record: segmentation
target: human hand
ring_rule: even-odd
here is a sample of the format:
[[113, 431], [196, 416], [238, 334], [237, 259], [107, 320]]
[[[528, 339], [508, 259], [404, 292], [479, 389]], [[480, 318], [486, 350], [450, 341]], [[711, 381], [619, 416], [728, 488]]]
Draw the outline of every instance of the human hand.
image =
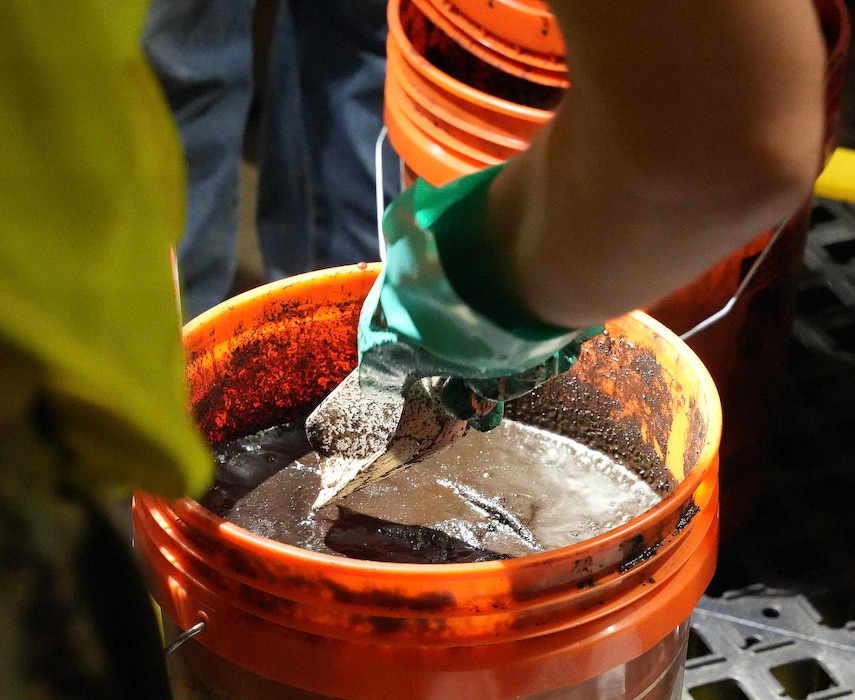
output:
[[478, 270], [486, 207], [486, 193], [501, 165], [465, 177], [438, 189], [421, 180], [394, 200], [384, 216], [383, 227], [387, 242], [386, 263], [364, 303], [358, 329], [360, 387], [369, 397], [381, 400], [399, 396], [416, 380], [423, 377], [443, 377], [442, 402], [448, 412], [480, 430], [490, 430], [501, 421], [504, 402], [524, 394], [568, 369], [576, 360], [583, 341], [601, 332], [602, 327], [579, 330], [559, 328], [520, 315], [510, 302], [506, 306], [491, 298], [490, 309], [508, 309], [506, 314], [486, 316], [461, 298], [446, 275], [441, 256], [449, 237], [453, 236], [455, 253], [470, 248], [469, 265], [482, 281], [478, 294], [502, 296], [502, 284], [490, 282], [489, 270]]

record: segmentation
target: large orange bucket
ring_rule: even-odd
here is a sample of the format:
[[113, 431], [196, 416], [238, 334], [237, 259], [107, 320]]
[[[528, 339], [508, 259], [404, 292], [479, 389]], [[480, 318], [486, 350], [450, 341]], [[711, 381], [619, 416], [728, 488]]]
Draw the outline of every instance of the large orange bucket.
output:
[[[134, 499], [135, 538], [153, 597], [162, 608], [169, 635], [204, 623], [203, 631], [168, 656], [177, 700], [201, 697], [248, 700], [294, 698], [476, 700], [545, 697], [667, 700], [679, 698], [690, 614], [711, 578], [716, 560], [718, 512], [717, 463], [720, 411], [715, 386], [697, 357], [667, 329], [640, 312], [610, 322], [607, 335], [588, 342], [572, 372], [507, 407], [513, 418], [555, 429], [628, 460], [652, 483], [672, 485], [670, 494], [646, 513], [598, 537], [562, 549], [516, 559], [473, 564], [423, 565], [376, 563], [314, 553], [262, 538], [223, 520], [192, 500], [167, 501], [141, 492]], [[355, 329], [361, 305], [379, 266], [352, 266], [302, 275], [253, 290], [217, 306], [186, 325], [187, 373], [198, 423], [214, 445], [306, 414], [355, 364]]]

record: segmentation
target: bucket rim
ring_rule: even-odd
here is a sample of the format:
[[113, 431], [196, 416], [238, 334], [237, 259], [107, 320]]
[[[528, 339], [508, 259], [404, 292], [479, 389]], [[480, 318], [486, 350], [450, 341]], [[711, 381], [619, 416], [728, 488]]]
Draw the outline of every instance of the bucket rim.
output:
[[[623, 322], [635, 322], [665, 340], [696, 377], [706, 404], [704, 414], [707, 418], [707, 430], [695, 462], [697, 466], [685, 475], [672, 492], [651, 508], [627, 522], [592, 538], [556, 549], [507, 560], [471, 563], [451, 563], [425, 569], [425, 564], [414, 564], [366, 561], [311, 551], [257, 536], [216, 516], [192, 499], [180, 499], [173, 502], [176, 513], [214, 519], [223, 524], [223, 530], [252, 548], [267, 554], [339, 569], [370, 576], [379, 571], [402, 574], [418, 573], [430, 579], [467, 578], [477, 574], [491, 575], [496, 572], [536, 567], [567, 557], [570, 553], [579, 558], [626, 540], [632, 532], [650, 527], [695, 493], [703, 483], [705, 474], [715, 463], [721, 432], [721, 405], [713, 379], [694, 351], [674, 333], [657, 320], [640, 310], [635, 310], [606, 323], [607, 330]], [[353, 276], [375, 278], [382, 268], [383, 263], [373, 262], [312, 271], [272, 282], [244, 292], [201, 314], [187, 323], [184, 328], [184, 338], [188, 338], [219, 316], [225, 310], [249, 306], [284, 289], [297, 289], [307, 287], [321, 281], [325, 283]]]
[[445, 6], [454, 8], [454, 15], [461, 15], [469, 22], [481, 28], [486, 32], [499, 37], [508, 43], [512, 42], [530, 50], [550, 55], [563, 60], [566, 55], [566, 49], [558, 23], [548, 4], [543, 0], [494, 0], [490, 3], [485, 3], [481, 0], [429, 0], [435, 3], [440, 2]]
[[502, 99], [470, 86], [440, 70], [417, 51], [407, 36], [400, 18], [400, 0], [389, 0], [387, 13], [388, 35], [387, 42], [395, 42], [405, 60], [416, 70], [422, 73], [434, 84], [479, 106], [503, 114], [525, 119], [539, 123], [550, 118], [553, 112]]
[[513, 41], [472, 19], [452, 3], [433, 0], [409, 0], [440, 30], [475, 57], [497, 69], [514, 76], [542, 85], [560, 88], [569, 87], [568, 71], [563, 55], [542, 51], [543, 45], [528, 46], [518, 41]]

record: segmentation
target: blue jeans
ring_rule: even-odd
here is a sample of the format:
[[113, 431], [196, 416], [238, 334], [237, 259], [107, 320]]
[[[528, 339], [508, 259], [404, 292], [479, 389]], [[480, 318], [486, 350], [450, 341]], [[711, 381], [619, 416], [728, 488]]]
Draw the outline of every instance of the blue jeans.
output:
[[[257, 207], [257, 230], [267, 278], [271, 280], [313, 269], [378, 259], [374, 147], [382, 127], [383, 84], [385, 77], [386, 0], [292, 0], [279, 2], [262, 99], [258, 150], [259, 184]], [[225, 299], [232, 287], [237, 266], [239, 172], [245, 126], [253, 97], [253, 0], [153, 0], [142, 42], [172, 108], [186, 155], [188, 178], [187, 225], [178, 250], [186, 316], [192, 317]], [[400, 190], [398, 161], [387, 147], [384, 172], [386, 202]]]

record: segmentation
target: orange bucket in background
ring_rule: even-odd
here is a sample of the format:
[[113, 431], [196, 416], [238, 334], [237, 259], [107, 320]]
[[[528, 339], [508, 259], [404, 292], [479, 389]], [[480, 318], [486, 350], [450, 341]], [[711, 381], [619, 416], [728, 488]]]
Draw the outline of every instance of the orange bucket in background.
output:
[[457, 43], [486, 63], [517, 77], [539, 84], [565, 88], [569, 86], [563, 37], [557, 22], [548, 5], [540, 0], [494, 0], [488, 3], [481, 0], [413, 0], [426, 17]]
[[[725, 421], [721, 448], [722, 534], [726, 539], [736, 532], [751, 512], [765, 482], [768, 448], [777, 423], [777, 411], [783, 394], [787, 354], [811, 210], [809, 200], [777, 234], [768, 231], [646, 311], [679, 335], [686, 334], [724, 307], [739, 292], [728, 315], [686, 339], [708, 367], [721, 393]], [[475, 0], [390, 0], [389, 7], [388, 71], [385, 114], [390, 142], [401, 157], [405, 187], [421, 176], [435, 186], [508, 158], [525, 149], [537, 130], [551, 118], [552, 112], [491, 95], [442, 72], [424, 56], [423, 24], [432, 22], [434, 34], [449, 29], [449, 38], [474, 53], [472, 37], [518, 60], [536, 45], [536, 27], [541, 21], [548, 50], [563, 58], [563, 46], [555, 45], [556, 27], [546, 5], [539, 0], [508, 0], [485, 3]], [[844, 0], [815, 0], [828, 50], [826, 74], [826, 130], [823, 157], [827, 161], [836, 146], [850, 28]], [[503, 66], [479, 50], [471, 60], [492, 64], [481, 73]], [[451, 109], [437, 94], [440, 90], [460, 96]], [[538, 80], [536, 71], [526, 77], [533, 82]], [[465, 28], [469, 38], [459, 40]]]
[[[597, 697], [676, 700], [680, 697], [690, 615], [712, 576], [716, 559], [718, 523], [717, 453], [721, 411], [713, 382], [693, 351], [656, 321], [639, 312], [611, 321], [606, 335], [589, 341], [572, 371], [507, 407], [513, 418], [557, 430], [625, 459], [658, 483], [671, 483], [671, 492], [658, 505], [621, 526], [585, 542], [532, 556], [484, 563], [422, 565], [378, 563], [315, 553], [264, 539], [221, 519], [192, 500], [169, 501], [141, 492], [134, 496], [135, 538], [152, 595], [162, 609], [168, 635], [204, 622], [204, 630], [168, 656], [176, 700], [205, 696], [233, 700], [344, 698], [355, 700], [489, 700], [556, 697], [568, 700]], [[229, 300], [191, 321], [184, 329], [192, 407], [201, 428], [214, 445], [305, 415], [354, 367], [358, 313], [380, 265], [323, 270], [272, 283]]]
[[[387, 76], [385, 87], [384, 118], [391, 142], [404, 164], [406, 185], [419, 176], [436, 185], [493, 164], [499, 163], [526, 149], [533, 136], [553, 115], [548, 108], [556, 103], [560, 90], [507, 75], [470, 54], [447, 35], [411, 0], [391, 0], [388, 5]], [[427, 55], [439, 62], [444, 55], [450, 63], [457, 63], [459, 78], [433, 64]], [[528, 91], [532, 97], [528, 104], [506, 98], [516, 90]], [[494, 87], [493, 93], [469, 83], [480, 82]]]

